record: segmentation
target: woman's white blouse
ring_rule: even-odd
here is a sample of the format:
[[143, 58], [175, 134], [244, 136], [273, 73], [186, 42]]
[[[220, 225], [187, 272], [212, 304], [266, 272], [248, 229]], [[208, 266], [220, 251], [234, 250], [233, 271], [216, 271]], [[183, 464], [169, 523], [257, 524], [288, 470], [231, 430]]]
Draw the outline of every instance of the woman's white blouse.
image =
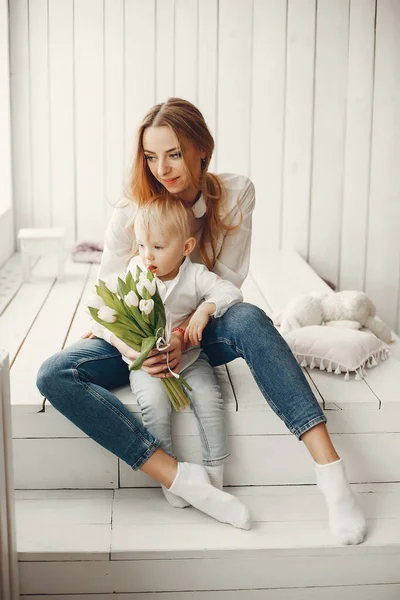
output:
[[[240, 288], [248, 273], [250, 256], [252, 225], [252, 215], [255, 204], [255, 192], [253, 183], [245, 176], [224, 173], [218, 175], [226, 191], [226, 201], [224, 209], [223, 221], [229, 225], [237, 224], [241, 218], [241, 223], [239, 227], [232, 231], [221, 230], [216, 243], [216, 260], [213, 271], [222, 278], [231, 282], [236, 286]], [[125, 272], [134, 243], [133, 224], [136, 211], [136, 206], [134, 202], [124, 199], [117, 203], [115, 207], [106, 231], [103, 255], [98, 274], [98, 278], [104, 280], [112, 274]], [[192, 208], [195, 221], [195, 235], [197, 242], [195, 249], [190, 256], [192, 263], [203, 263], [199, 250], [199, 243], [206, 210], [206, 204], [202, 194]], [[92, 332], [110, 342], [111, 333], [91, 320]]]

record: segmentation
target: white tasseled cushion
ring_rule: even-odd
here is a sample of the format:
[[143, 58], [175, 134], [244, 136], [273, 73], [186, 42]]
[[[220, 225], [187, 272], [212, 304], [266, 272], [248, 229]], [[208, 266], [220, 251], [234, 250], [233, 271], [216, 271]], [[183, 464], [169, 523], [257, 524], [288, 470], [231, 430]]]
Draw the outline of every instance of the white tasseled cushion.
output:
[[361, 331], [350, 329], [321, 326], [309, 326], [290, 331], [284, 336], [297, 360], [302, 367], [318, 368], [327, 372], [338, 374], [345, 373], [345, 379], [349, 380], [349, 372], [355, 372], [357, 381], [364, 377], [364, 368], [370, 368], [377, 365], [381, 361], [387, 359], [390, 351], [389, 346], [380, 340], [368, 330]]

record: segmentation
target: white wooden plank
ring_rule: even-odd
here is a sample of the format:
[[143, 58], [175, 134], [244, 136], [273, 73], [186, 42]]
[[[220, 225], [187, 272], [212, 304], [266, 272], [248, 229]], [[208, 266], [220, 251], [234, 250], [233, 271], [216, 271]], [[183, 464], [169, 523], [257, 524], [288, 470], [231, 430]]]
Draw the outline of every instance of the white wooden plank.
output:
[[[325, 521], [327, 509], [324, 498], [315, 484], [305, 486], [253, 486], [224, 488], [226, 492], [236, 497], [248, 507], [253, 523], [317, 521]], [[134, 524], [157, 524], [174, 525], [209, 523], [209, 518], [198, 510], [182, 511], [171, 510], [165, 499], [161, 489], [120, 489], [114, 491], [113, 514], [113, 524], [116, 528], [126, 525], [131, 528]], [[400, 519], [400, 491], [398, 482], [389, 484], [353, 484], [352, 488], [367, 519]], [[33, 494], [40, 499], [39, 493], [43, 495], [43, 504], [47, 491], [23, 492], [23, 494]], [[68, 492], [74, 499], [76, 491], [73, 490]], [[171, 540], [171, 550], [176, 541]], [[131, 510], [134, 504], [137, 510]], [[266, 538], [266, 547], [270, 543]], [[21, 497], [19, 491], [17, 497]], [[54, 491], [58, 494], [63, 492]], [[96, 490], [91, 493], [97, 494]]]
[[383, 408], [389, 405], [394, 405], [400, 407], [400, 396], [399, 392], [400, 372], [400, 362], [394, 358], [390, 357], [387, 361], [379, 364], [378, 368], [368, 369], [366, 372], [365, 380], [368, 385], [378, 397]]
[[35, 319], [39, 313], [46, 298], [54, 283], [55, 277], [47, 276], [53, 262], [52, 257], [47, 256], [40, 259], [32, 272], [32, 281], [27, 283], [22, 284], [12, 301], [4, 312], [0, 315], [0, 337], [2, 346], [9, 352], [11, 367], [21, 345], [22, 345]]
[[67, 263], [64, 280], [58, 280], [54, 286], [22, 347], [11, 371], [12, 404], [26, 406], [27, 412], [34, 412], [41, 406], [42, 398], [36, 387], [36, 376], [39, 368], [45, 359], [62, 348], [68, 330], [81, 294], [89, 265], [76, 263]]
[[50, 187], [50, 172], [51, 168], [50, 155], [49, 88], [49, 64], [48, 59], [49, 55], [48, 40], [48, 0], [30, 0], [29, 5], [29, 31], [30, 69], [29, 73], [30, 79], [30, 99], [31, 113], [30, 117], [31, 131], [32, 188], [33, 200], [33, 223], [35, 227], [47, 227], [52, 225], [52, 203]]
[[[217, 131], [217, 93], [218, 79], [217, 72], [218, 50], [218, 7], [217, 0], [202, 0], [198, 5], [198, 84], [197, 105], [204, 117], [208, 127], [218, 146]], [[217, 172], [216, 153], [215, 153], [209, 166], [210, 172]]]
[[[59, 560], [72, 560], [77, 556], [85, 555], [85, 560], [107, 560], [109, 552], [111, 539], [112, 491], [101, 491], [88, 494], [86, 499], [78, 493], [63, 490], [49, 495], [46, 490], [41, 496], [37, 493], [31, 498], [16, 494], [16, 502], [18, 553], [20, 561], [29, 560], [33, 558], [38, 561], [52, 560], [56, 553]], [[46, 521], [46, 527], [42, 526]]]
[[74, 52], [73, 41], [74, 37], [73, 4], [68, 0], [57, 0], [48, 3], [49, 19], [49, 81], [50, 131], [51, 170], [50, 177], [52, 212], [52, 225], [65, 228], [67, 245], [71, 246], [76, 240], [76, 217], [75, 172], [74, 73]]
[[[75, 167], [76, 171], [77, 235], [78, 240], [98, 241], [103, 239], [106, 223], [106, 209], [104, 183], [104, 45], [103, 29], [104, 25], [103, 3], [96, 0], [82, 0], [74, 5], [74, 51], [76, 142]], [[95, 199], [93, 205], [88, 199]]]
[[354, 409], [361, 410], [379, 410], [380, 406], [379, 396], [377, 396], [366, 381], [355, 381], [355, 374], [351, 374], [349, 380], [345, 382], [344, 374], [340, 375], [325, 372], [318, 369], [308, 370], [309, 376], [323, 398], [325, 409], [338, 410], [350, 410]]
[[314, 82], [315, 34], [316, 5], [315, 0], [291, 0], [288, 4], [287, 46], [286, 100], [284, 157], [283, 172], [283, 196], [282, 200], [281, 243], [282, 247], [291, 247], [300, 253], [303, 258], [307, 258], [308, 250], [311, 177], [313, 104]]
[[175, 34], [174, 39], [175, 43], [174, 50], [175, 54], [174, 95], [185, 99], [197, 105], [197, 85], [198, 81], [197, 77], [198, 67], [198, 17], [197, 10], [198, 0], [175, 0]]
[[[317, 22], [314, 125], [311, 216], [310, 227], [309, 254], [310, 263], [320, 275], [336, 284], [338, 279], [339, 261], [340, 219], [342, 202], [346, 112], [348, 55], [349, 0], [338, 0], [334, 3], [324, 0], [318, 2]], [[330, 211], [327, 219], [327, 206]]]
[[397, 329], [399, 287], [400, 283], [400, 238], [398, 234], [400, 219], [400, 184], [398, 176], [400, 165], [400, 121], [399, 117], [400, 95], [400, 83], [398, 75], [400, 71], [400, 4], [395, 0], [380, 0], [377, 11], [376, 34], [375, 80], [374, 91], [371, 174], [368, 231], [368, 246], [365, 290], [377, 307], [378, 313], [393, 329]]
[[106, 0], [104, 7], [105, 12], [104, 19], [104, 50], [105, 104], [104, 108], [105, 130], [105, 184], [106, 214], [107, 220], [111, 215], [114, 205], [123, 194], [124, 174], [127, 167], [124, 163], [124, 114], [123, 110], [124, 92], [124, 64], [123, 41], [124, 24], [123, 20], [124, 12], [123, 0]]
[[50, 438], [54, 437], [61, 438], [69, 438], [88, 437], [82, 431], [49, 404], [47, 401], [45, 407], [45, 412], [26, 413], [23, 406], [14, 406], [12, 411], [13, 415], [12, 423], [13, 427], [13, 438]]
[[[231, 456], [226, 460], [224, 481], [225, 485], [297, 485], [314, 483], [315, 479], [311, 460], [304, 446], [293, 435], [269, 434], [252, 435], [244, 432], [243, 435], [229, 436], [228, 440]], [[400, 442], [398, 433], [388, 433], [360, 433], [356, 435], [344, 435], [332, 434], [333, 442], [339, 454], [345, 458], [349, 478], [353, 482], [361, 482], [398, 481], [400, 477], [400, 470], [396, 460], [382, 460], [382, 456], [398, 456], [400, 451]], [[174, 436], [174, 448], [180, 460], [201, 463], [201, 455], [199, 442], [197, 436]], [[120, 487], [144, 487], [148, 485], [143, 475], [135, 473], [122, 462], [120, 468]], [[255, 460], [254, 457], [268, 457], [273, 456], [274, 460]]]
[[29, 38], [28, 5], [27, 0], [16, 0], [10, 3], [10, 45], [12, 116], [12, 131], [13, 175], [13, 185], [15, 204], [16, 230], [22, 227], [29, 227], [33, 225], [32, 184], [31, 158], [30, 111], [29, 66]]
[[[254, 0], [253, 30], [251, 119], [250, 176], [255, 185], [257, 202], [253, 222], [253, 254], [268, 255], [269, 248], [279, 248], [281, 221], [282, 169], [284, 133], [285, 95], [286, 29], [287, 3], [279, 0]], [[241, 141], [235, 138], [235, 142], [232, 146], [232, 152], [237, 152]], [[236, 117], [230, 120], [235, 126], [234, 130], [236, 134], [236, 122], [243, 117]], [[243, 81], [236, 83], [238, 88], [248, 83], [244, 76]], [[237, 47], [241, 49], [242, 44], [240, 41]], [[232, 93], [237, 94], [235, 89]], [[225, 102], [230, 103], [230, 99]]]
[[124, 63], [125, 78], [124, 83], [125, 89], [124, 112], [125, 124], [124, 128], [125, 136], [125, 145], [124, 165], [130, 165], [135, 145], [135, 137], [139, 126], [146, 113], [155, 104], [155, 77], [154, 73], [155, 59], [155, 31], [154, 27], [155, 15], [155, 0], [144, 1], [140, 0], [125, 0], [124, 43], [125, 50]]
[[331, 289], [299, 255], [292, 251], [286, 249], [281, 251], [268, 251], [268, 260], [265, 260], [256, 253], [253, 253], [251, 260], [251, 273], [264, 297], [267, 299], [268, 305], [271, 307], [272, 315], [282, 310], [288, 303], [293, 298], [299, 295], [308, 294], [313, 291], [318, 292], [333, 293]]
[[248, 0], [235, 0], [235, 10], [232, 10], [232, 3], [227, 0], [220, 0], [219, 5], [218, 87], [218, 140], [217, 159], [219, 172], [229, 172], [249, 175], [249, 153], [250, 139], [249, 120], [251, 103], [252, 29], [252, 2]]
[[[255, 588], [275, 588], [283, 586], [287, 588], [325, 585], [345, 585], [398, 583], [398, 553], [388, 554], [389, 550], [384, 554], [384, 548], [379, 549], [383, 560], [378, 560], [376, 555], [364, 553], [358, 548], [355, 554], [354, 548], [326, 549], [318, 548], [319, 556], [298, 557], [294, 556], [272, 556], [262, 555], [253, 559], [233, 558], [194, 560], [127, 561], [60, 563], [20, 563], [21, 593], [41, 594], [74, 593], [126, 593], [137, 591], [214, 590], [218, 589], [233, 590]], [[323, 555], [330, 552], [329, 560]]]
[[366, 254], [368, 201], [370, 168], [374, 57], [375, 0], [358, 0], [350, 2], [349, 56], [348, 71], [345, 162], [344, 170], [342, 221], [339, 283], [340, 289], [363, 289]]
[[155, 45], [156, 43], [155, 56], [155, 73], [156, 79], [155, 102], [158, 103], [163, 102], [174, 95], [174, 68], [175, 20], [174, 16], [175, 12], [175, 0], [156, 0], [156, 22], [155, 26], [156, 30]]
[[1, 315], [17, 292], [22, 284], [22, 273], [20, 255], [15, 252], [0, 269], [0, 315]]
[[[256, 590], [252, 589], [242, 590], [225, 590], [197, 592], [177, 592], [167, 593], [163, 592], [157, 593], [152, 593], [152, 600], [245, 600], [249, 599], [254, 600], [336, 600], [340, 598], [344, 600], [374, 600], [378, 597], [382, 600], [396, 600], [400, 594], [400, 584], [382, 584], [378, 585], [369, 585], [322, 587], [287, 589], [262, 589]], [[148, 593], [115, 594], [96, 594], [96, 600], [148, 600]], [[68, 600], [93, 600], [93, 595], [69, 595]], [[48, 600], [48, 596], [24, 596], [24, 600]], [[52, 600], [66, 600], [65, 595], [52, 595]]]
[[88, 273], [79, 302], [70, 327], [68, 331], [64, 346], [65, 348], [78, 341], [84, 333], [90, 330], [90, 321], [88, 313], [86, 312], [89, 299], [93, 292], [94, 286], [97, 279], [98, 267], [97, 263], [92, 265], [88, 266]]
[[46, 439], [13, 439], [14, 467], [15, 489], [41, 489], [80, 488], [84, 489], [107, 488], [114, 488], [118, 486], [118, 459], [91, 439], [63, 439], [50, 438]]

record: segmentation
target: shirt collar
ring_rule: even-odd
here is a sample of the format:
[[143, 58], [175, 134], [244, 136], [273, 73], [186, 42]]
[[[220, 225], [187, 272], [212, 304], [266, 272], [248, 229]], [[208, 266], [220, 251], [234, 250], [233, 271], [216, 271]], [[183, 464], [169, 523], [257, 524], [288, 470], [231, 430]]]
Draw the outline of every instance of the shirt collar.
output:
[[192, 206], [192, 211], [195, 217], [195, 218], [199, 218], [203, 217], [206, 212], [206, 205], [203, 194], [201, 194], [199, 198]]

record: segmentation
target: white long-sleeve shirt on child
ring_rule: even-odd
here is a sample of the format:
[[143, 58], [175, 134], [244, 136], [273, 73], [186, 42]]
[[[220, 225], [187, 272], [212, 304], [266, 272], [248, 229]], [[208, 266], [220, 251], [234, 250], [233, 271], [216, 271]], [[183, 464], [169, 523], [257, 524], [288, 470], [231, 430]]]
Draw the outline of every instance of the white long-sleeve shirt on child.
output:
[[[171, 329], [181, 325], [196, 309], [202, 302], [214, 302], [217, 310], [211, 315], [216, 318], [220, 317], [232, 306], [243, 301], [242, 292], [228, 280], [224, 280], [201, 264], [193, 263], [186, 257], [180, 268], [177, 276], [172, 280], [164, 282], [156, 278], [157, 286], [166, 311], [169, 315]], [[181, 372], [199, 357], [201, 350], [199, 346], [192, 346], [187, 350], [183, 352], [181, 363]], [[110, 342], [111, 332], [96, 322], [92, 321], [92, 330], [95, 335]], [[138, 256], [130, 260], [128, 268], [135, 278], [137, 264], [143, 271], [145, 269]], [[123, 357], [126, 363], [131, 364], [128, 358]]]

